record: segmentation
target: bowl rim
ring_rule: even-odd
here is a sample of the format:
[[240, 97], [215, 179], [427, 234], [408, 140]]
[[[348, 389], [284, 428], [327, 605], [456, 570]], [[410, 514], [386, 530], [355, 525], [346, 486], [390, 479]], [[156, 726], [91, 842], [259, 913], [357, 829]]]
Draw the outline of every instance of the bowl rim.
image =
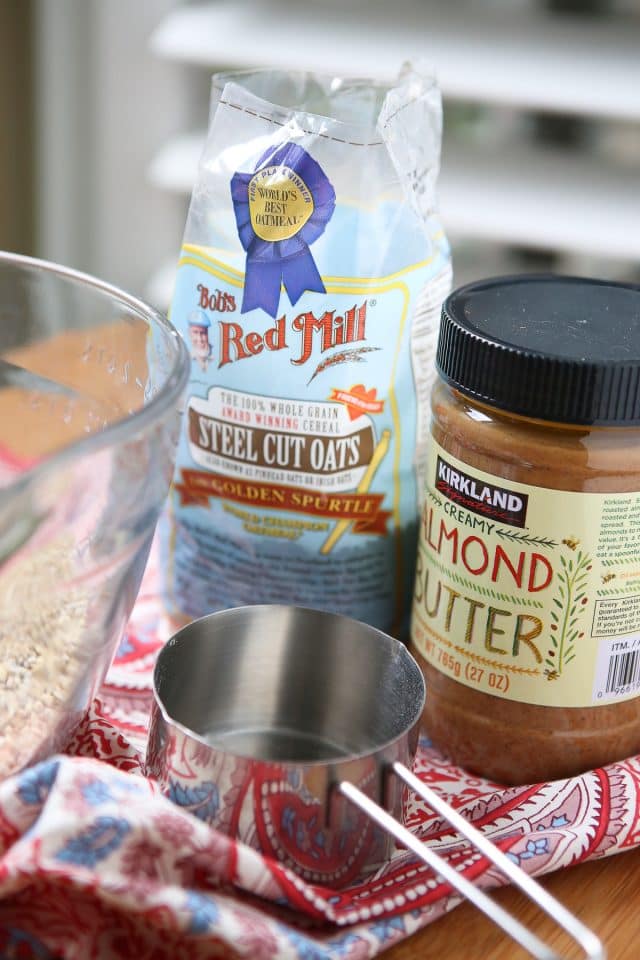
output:
[[[371, 624], [337, 612], [295, 604], [247, 604], [218, 610], [191, 621], [172, 634], [158, 652], [152, 673], [152, 695], [150, 715], [151, 726], [157, 713], [167, 727], [178, 732], [186, 739], [203, 745], [219, 756], [231, 756], [260, 765], [270, 765], [287, 769], [309, 767], [319, 770], [335, 768], [360, 760], [380, 756], [397, 744], [410, 742], [418, 728], [428, 693], [422, 670], [405, 643]], [[179, 657], [188, 657], [188, 647], [196, 642], [199, 633], [209, 632], [216, 638], [225, 633], [225, 621], [232, 621], [249, 616], [277, 616], [279, 612], [308, 616], [324, 621], [327, 625], [340, 623], [370, 635], [369, 641], [387, 649], [389, 670], [411, 670], [421, 692], [414, 703], [409, 705], [412, 709], [411, 717], [397, 733], [379, 740], [372, 746], [361, 747], [347, 754], [309, 761], [291, 760], [269, 760], [256, 754], [227, 748], [190, 727], [169, 709], [161, 691], [162, 676], [166, 671], [165, 662], [177, 648]], [[148, 766], [153, 744], [149, 737], [144, 764]], [[367, 696], [374, 699], [376, 690], [367, 690]], [[229, 645], [223, 638], [219, 645]]]
[[7, 485], [0, 487], [0, 500], [27, 486], [53, 469], [86, 454], [97, 452], [137, 433], [158, 419], [178, 401], [188, 381], [190, 370], [189, 354], [183, 339], [177, 330], [165, 315], [150, 304], [117, 286], [82, 271], [47, 260], [0, 250], [0, 266], [12, 265], [29, 270], [40, 270], [94, 290], [121, 302], [131, 311], [160, 328], [175, 345], [176, 351], [174, 364], [162, 389], [152, 397], [144, 406], [109, 425], [102, 430], [72, 442], [21, 471]]

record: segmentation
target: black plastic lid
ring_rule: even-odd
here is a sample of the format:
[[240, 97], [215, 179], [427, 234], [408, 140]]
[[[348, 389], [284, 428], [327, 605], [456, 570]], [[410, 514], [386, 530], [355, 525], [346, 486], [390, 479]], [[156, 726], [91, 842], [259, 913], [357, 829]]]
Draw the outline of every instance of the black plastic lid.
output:
[[568, 276], [542, 275], [515, 275], [471, 283], [453, 292], [444, 302], [436, 361], [437, 368], [446, 381], [467, 396], [512, 413], [543, 420], [576, 424], [619, 425], [640, 424], [640, 286]]

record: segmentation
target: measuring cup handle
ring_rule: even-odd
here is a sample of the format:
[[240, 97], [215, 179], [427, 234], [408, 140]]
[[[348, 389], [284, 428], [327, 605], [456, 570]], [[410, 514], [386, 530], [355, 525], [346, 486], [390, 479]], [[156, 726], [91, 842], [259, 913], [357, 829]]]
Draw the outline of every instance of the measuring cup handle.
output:
[[[337, 791], [357, 807], [385, 831], [410, 850], [424, 863], [430, 867], [455, 890], [472, 903], [537, 960], [561, 960], [560, 956], [511, 914], [494, 901], [395, 819], [386, 811], [350, 782], [341, 780], [336, 786]], [[581, 945], [590, 960], [606, 960], [604, 949], [596, 936], [553, 898], [444, 801], [426, 787], [403, 764], [393, 763], [389, 769], [421, 797], [473, 844], [475, 848], [501, 869], [542, 909], [547, 913]], [[502, 858], [514, 870], [503, 869]], [[458, 820], [462, 821], [464, 829], [458, 827]], [[520, 875], [525, 878], [524, 884]]]
[[472, 846], [492, 863], [540, 909], [553, 919], [585, 952], [585, 956], [591, 960], [606, 960], [606, 953], [601, 942], [594, 933], [501, 850], [468, 821], [402, 764], [397, 762], [390, 765], [390, 770], [473, 845]]

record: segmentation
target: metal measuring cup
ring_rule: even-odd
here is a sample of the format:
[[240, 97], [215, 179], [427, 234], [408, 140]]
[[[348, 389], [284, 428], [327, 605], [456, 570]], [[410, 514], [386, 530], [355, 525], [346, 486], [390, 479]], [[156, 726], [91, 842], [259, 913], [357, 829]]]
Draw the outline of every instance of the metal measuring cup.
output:
[[606, 954], [598, 938], [543, 888], [411, 772], [425, 697], [424, 676], [404, 645], [370, 626], [336, 614], [280, 604], [232, 608], [194, 621], [174, 635], [159, 654], [154, 674], [154, 701], [147, 754], [147, 774], [155, 778], [165, 794], [223, 832], [253, 846], [311, 882], [338, 887], [380, 866], [389, 857], [395, 841], [406, 847], [539, 960], [560, 960], [553, 950], [402, 825], [407, 788], [415, 792], [568, 933], [592, 960], [604, 960]]

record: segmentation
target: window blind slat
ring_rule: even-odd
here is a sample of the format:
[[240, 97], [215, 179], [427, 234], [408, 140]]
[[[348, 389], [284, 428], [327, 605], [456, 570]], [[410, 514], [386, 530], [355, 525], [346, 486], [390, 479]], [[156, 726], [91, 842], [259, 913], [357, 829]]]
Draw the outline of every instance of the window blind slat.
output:
[[443, 96], [477, 103], [632, 120], [640, 120], [640, 19], [622, 15], [602, 19], [549, 14], [532, 4], [457, 3], [398, 0], [391, 4], [377, 0], [354, 0], [350, 3], [291, 4], [283, 0], [219, 0], [215, 3], [178, 7], [167, 16], [151, 37], [151, 48], [158, 56], [211, 68], [278, 65], [286, 69], [308, 69], [352, 75], [394, 76], [404, 60], [422, 56], [435, 67]]
[[[438, 190], [439, 204], [445, 228], [452, 236], [525, 246], [573, 254], [584, 254], [628, 261], [640, 261], [640, 190], [637, 170], [603, 166], [596, 157], [576, 151], [551, 149], [540, 146], [517, 146], [508, 150], [479, 148], [460, 150], [447, 141]], [[169, 141], [156, 156], [149, 170], [150, 181], [160, 189], [188, 196], [191, 192], [205, 135], [195, 133]]]

